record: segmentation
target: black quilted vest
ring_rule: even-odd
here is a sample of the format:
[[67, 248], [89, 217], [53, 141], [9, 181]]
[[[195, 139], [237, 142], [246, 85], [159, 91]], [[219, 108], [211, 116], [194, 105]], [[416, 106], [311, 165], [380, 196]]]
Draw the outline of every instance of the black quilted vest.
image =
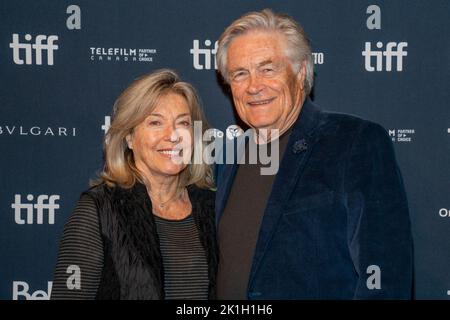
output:
[[[96, 203], [104, 249], [104, 264], [101, 281], [97, 293], [97, 299], [164, 299], [164, 273], [161, 252], [150, 200], [147, 194], [146, 187], [142, 184], [136, 184], [132, 189], [125, 189], [118, 187], [110, 188], [103, 184], [90, 189], [85, 193], [91, 196]], [[192, 207], [192, 213], [199, 232], [199, 237], [205, 251], [208, 264], [209, 288], [209, 299], [215, 299], [215, 291], [218, 254], [215, 234], [214, 211], [214, 192], [194, 187], [189, 185], [188, 191]]]

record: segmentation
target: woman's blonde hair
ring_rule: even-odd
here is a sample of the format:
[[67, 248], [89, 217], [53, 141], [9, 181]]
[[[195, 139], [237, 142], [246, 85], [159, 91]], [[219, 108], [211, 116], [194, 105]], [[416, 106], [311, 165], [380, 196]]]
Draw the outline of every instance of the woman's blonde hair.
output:
[[[198, 155], [199, 150], [204, 150], [204, 142], [202, 138], [203, 134], [209, 127], [202, 111], [199, 98], [193, 86], [186, 82], [182, 82], [178, 75], [173, 70], [165, 69], [160, 69], [136, 79], [116, 100], [113, 109], [113, 115], [111, 125], [105, 137], [104, 144], [104, 152], [105, 162], [103, 170], [99, 173], [99, 179], [90, 184], [97, 185], [104, 182], [109, 186], [119, 186], [123, 188], [132, 188], [136, 182], [144, 183], [143, 178], [135, 164], [133, 153], [128, 147], [126, 138], [156, 107], [160, 98], [171, 93], [177, 94], [186, 99], [191, 114], [192, 122], [202, 121], [202, 135], [193, 138], [193, 157]], [[209, 189], [213, 188], [212, 169], [203, 161], [195, 161], [191, 160], [190, 164], [181, 172], [178, 186], [179, 190], [194, 183], [197, 187]]]

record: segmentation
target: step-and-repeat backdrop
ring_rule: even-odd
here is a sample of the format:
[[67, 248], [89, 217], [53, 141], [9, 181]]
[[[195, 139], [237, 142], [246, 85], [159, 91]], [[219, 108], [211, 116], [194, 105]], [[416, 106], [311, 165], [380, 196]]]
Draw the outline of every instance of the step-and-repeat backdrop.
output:
[[168, 0], [88, 0], [63, 1], [1, 0], [0, 5], [0, 285], [0, 299], [47, 299], [51, 291], [53, 274], [62, 229], [80, 195], [102, 165], [102, 139], [109, 125], [112, 106], [118, 95], [134, 78], [165, 66], [177, 70], [184, 79], [198, 88], [210, 126], [223, 130], [235, 122], [232, 103], [219, 83], [215, 64], [216, 41], [227, 25], [246, 12], [268, 8], [291, 15], [304, 26], [312, 41], [315, 66], [315, 84], [312, 99], [324, 109], [352, 114], [383, 124], [393, 141], [408, 193], [415, 246], [415, 297], [419, 299], [450, 299], [450, 117], [449, 94], [450, 76], [450, 2], [446, 0], [420, 1], [310, 0], [255, 1], [205, 0], [188, 1]]

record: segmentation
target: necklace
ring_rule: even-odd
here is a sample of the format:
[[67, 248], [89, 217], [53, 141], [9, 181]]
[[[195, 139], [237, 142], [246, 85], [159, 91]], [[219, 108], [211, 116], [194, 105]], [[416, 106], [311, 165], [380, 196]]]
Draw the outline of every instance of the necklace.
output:
[[167, 200], [163, 202], [160, 202], [158, 205], [158, 206], [160, 209], [164, 209], [167, 203], [174, 198], [177, 193], [175, 191], [174, 195], [173, 195]]
[[[157, 204], [158, 208], [161, 210], [165, 209], [166, 206], [169, 202], [170, 201], [174, 199], [178, 192], [176, 192], [168, 199], [162, 202], [162, 201]], [[185, 189], [180, 197], [180, 198], [184, 195]]]
[[188, 215], [189, 215], [192, 209], [188, 194], [185, 188], [181, 192], [177, 192], [163, 202], [153, 201], [151, 202], [155, 205], [152, 208], [153, 214], [161, 218], [169, 220], [177, 220], [184, 219]]

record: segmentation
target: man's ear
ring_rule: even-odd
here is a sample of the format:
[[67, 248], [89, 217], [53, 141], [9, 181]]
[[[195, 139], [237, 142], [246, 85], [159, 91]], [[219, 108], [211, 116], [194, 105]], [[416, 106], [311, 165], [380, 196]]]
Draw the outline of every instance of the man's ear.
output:
[[304, 59], [301, 64], [300, 69], [297, 75], [297, 79], [300, 87], [303, 91], [305, 90], [305, 86], [306, 72], [306, 62]]
[[132, 138], [132, 133], [128, 134], [126, 137], [126, 141], [129, 149], [133, 149]]

